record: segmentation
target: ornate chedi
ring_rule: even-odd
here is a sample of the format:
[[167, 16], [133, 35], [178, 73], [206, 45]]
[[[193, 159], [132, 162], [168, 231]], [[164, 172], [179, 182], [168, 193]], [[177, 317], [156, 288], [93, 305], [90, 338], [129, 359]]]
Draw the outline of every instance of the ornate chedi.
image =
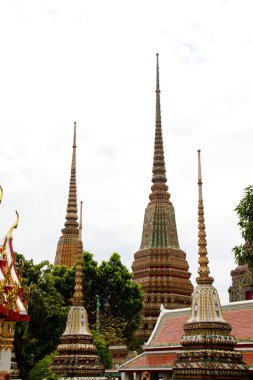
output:
[[65, 331], [60, 339], [60, 343], [57, 348], [57, 354], [54, 358], [52, 365], [50, 366], [52, 371], [58, 376], [66, 378], [86, 379], [103, 379], [104, 367], [100, 362], [99, 357], [95, 354], [96, 348], [93, 342], [93, 338], [89, 328], [87, 313], [84, 307], [82, 283], [82, 255], [83, 249], [82, 240], [79, 238], [76, 248], [76, 265], [75, 288], [72, 305], [69, 312]]
[[60, 343], [57, 348], [57, 354], [54, 359], [51, 369], [56, 375], [60, 375], [65, 378], [97, 378], [101, 379], [105, 368], [100, 364], [99, 357], [95, 354], [96, 348], [93, 343], [93, 338], [89, 329], [87, 313], [83, 305], [82, 282], [82, 244], [79, 244], [79, 249], [80, 253], [77, 258], [75, 289], [73, 300], [73, 305], [69, 312], [65, 331], [60, 339]]
[[[13, 349], [14, 329], [16, 321], [29, 321], [30, 319], [27, 310], [27, 299], [23, 300], [23, 289], [21, 285], [22, 277], [22, 267], [18, 273], [16, 266], [15, 253], [13, 249], [13, 237], [12, 233], [14, 228], [17, 228], [19, 219], [18, 213], [16, 211], [17, 217], [16, 221], [10, 229], [4, 238], [1, 246], [0, 244], [0, 370], [10, 370], [11, 366], [11, 353]], [[3, 192], [0, 185], [0, 203], [1, 203]]]
[[79, 243], [79, 236], [77, 208], [77, 202], [76, 179], [76, 123], [74, 123], [74, 132], [71, 171], [69, 190], [68, 202], [67, 207], [66, 220], [64, 226], [62, 230], [62, 235], [58, 242], [55, 260], [55, 265], [65, 265], [69, 267], [73, 265], [75, 261], [77, 253], [77, 247]]
[[180, 248], [178, 239], [174, 208], [170, 200], [170, 195], [168, 192], [163, 145], [161, 118], [158, 53], [157, 56], [156, 93], [156, 121], [154, 150], [153, 171], [151, 193], [149, 197], [150, 201], [145, 211], [142, 238], [140, 249], [134, 256], [134, 261], [132, 266], [133, 274], [133, 280], [141, 284], [144, 293], [143, 323], [137, 334], [142, 337], [148, 338], [152, 332], [158, 316], [161, 302], [167, 307], [172, 309], [186, 307], [190, 307], [193, 287], [189, 279], [191, 275], [188, 270], [189, 268], [186, 258], [186, 254]]
[[176, 363], [175, 361], [173, 379], [248, 379], [248, 371], [247, 367], [242, 360], [242, 353], [235, 350], [236, 342], [235, 338], [231, 334], [231, 326], [224, 319], [223, 312], [220, 303], [218, 292], [212, 285], [214, 279], [209, 276], [210, 271], [208, 265], [207, 249], [202, 191], [202, 182], [200, 156], [200, 151], [198, 151], [198, 183], [199, 191], [198, 214], [198, 225], [199, 267], [198, 271], [199, 275], [196, 280], [198, 286], [194, 289], [192, 303], [191, 314], [190, 318], [184, 326], [184, 335], [181, 340], [183, 348], [178, 353]]
[[250, 271], [247, 264], [243, 265], [240, 265], [235, 269], [231, 271], [232, 284], [229, 289], [229, 301], [231, 302], [235, 302], [247, 300], [252, 300], [253, 298], [253, 275], [252, 271]]

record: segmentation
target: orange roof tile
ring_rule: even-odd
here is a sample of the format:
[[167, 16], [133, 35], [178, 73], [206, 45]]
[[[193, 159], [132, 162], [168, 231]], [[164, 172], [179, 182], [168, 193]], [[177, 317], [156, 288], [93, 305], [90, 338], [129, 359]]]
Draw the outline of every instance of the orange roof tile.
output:
[[253, 307], [252, 309], [228, 311], [224, 311], [224, 315], [225, 319], [232, 327], [232, 333], [236, 338], [238, 340], [252, 340], [253, 342]]
[[130, 369], [134, 368], [137, 369], [141, 369], [146, 368], [144, 369], [166, 368], [171, 368], [172, 365], [176, 359], [176, 353], [152, 353], [144, 352], [144, 353], [123, 365], [125, 370], [126, 369]]
[[[159, 323], [147, 347], [160, 347], [178, 345], [182, 336], [183, 336], [184, 332], [183, 328], [190, 315], [189, 309], [185, 310], [181, 309], [177, 311], [170, 311], [166, 312], [162, 315]], [[233, 303], [223, 306], [223, 310], [225, 319], [232, 327], [232, 333], [238, 341], [244, 341], [248, 340], [253, 341], [253, 303], [242, 303]]]

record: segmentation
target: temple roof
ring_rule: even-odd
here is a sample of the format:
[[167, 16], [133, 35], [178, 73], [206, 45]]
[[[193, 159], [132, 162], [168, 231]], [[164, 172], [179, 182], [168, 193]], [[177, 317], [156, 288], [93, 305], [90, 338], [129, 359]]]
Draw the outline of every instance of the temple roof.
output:
[[[131, 370], [151, 370], [159, 367], [163, 369], [170, 368], [176, 359], [176, 353], [179, 347], [181, 338], [184, 334], [184, 325], [190, 317], [191, 308], [183, 309], [169, 310], [161, 306], [161, 311], [154, 329], [145, 347], [145, 351], [140, 355], [127, 362], [120, 367], [120, 371]], [[237, 349], [245, 347], [243, 354], [244, 361], [253, 369], [253, 300], [231, 303], [222, 306], [225, 320], [232, 326], [232, 334], [237, 340]]]
[[[12, 233], [14, 228], [17, 228], [19, 220], [19, 216], [16, 211], [17, 217], [15, 223], [11, 227], [8, 232], [4, 237], [3, 242], [0, 246], [0, 318], [10, 321], [29, 321], [30, 318], [27, 311], [27, 300], [23, 300], [23, 289], [21, 284], [22, 276], [22, 268], [18, 273], [16, 265], [15, 253], [13, 249], [13, 237]], [[3, 193], [0, 185], [0, 204], [1, 202]]]

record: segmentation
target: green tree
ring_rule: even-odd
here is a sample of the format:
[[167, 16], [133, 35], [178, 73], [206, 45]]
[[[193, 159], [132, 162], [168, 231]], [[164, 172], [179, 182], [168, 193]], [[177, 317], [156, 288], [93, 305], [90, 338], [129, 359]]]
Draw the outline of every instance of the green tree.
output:
[[55, 352], [45, 356], [43, 359], [39, 360], [31, 370], [29, 373], [29, 379], [32, 380], [40, 380], [44, 379], [51, 380], [56, 380], [57, 376], [51, 371], [49, 367], [52, 362], [55, 355]]
[[20, 322], [16, 323], [15, 330], [15, 336], [14, 345], [17, 361], [18, 362], [22, 377], [26, 378], [29, 371], [33, 364], [31, 358], [36, 362], [56, 349], [60, 336], [64, 330], [66, 322], [68, 307], [63, 297], [56, 289], [54, 285], [54, 278], [52, 275], [52, 270], [53, 266], [48, 264], [48, 262], [43, 262], [39, 264], [33, 264], [33, 260], [25, 260], [23, 256], [17, 254], [17, 267], [20, 268], [23, 266], [23, 275], [22, 284], [25, 289], [25, 295], [28, 291], [29, 285], [30, 293], [28, 307], [29, 314], [31, 319], [29, 323]]
[[101, 310], [104, 314], [108, 308], [113, 320], [114, 319], [121, 319], [125, 322], [122, 325], [122, 335], [127, 345], [131, 344], [135, 330], [139, 327], [141, 319], [140, 314], [142, 307], [142, 291], [139, 284], [132, 282], [132, 276], [128, 270], [122, 263], [118, 253], [113, 253], [108, 261], [103, 261], [98, 270], [99, 279], [98, 280], [98, 293], [100, 296]]
[[97, 333], [94, 329], [93, 334], [94, 343], [96, 347], [96, 353], [99, 357], [101, 362], [105, 367], [105, 369], [108, 369], [112, 367], [112, 356], [108, 348], [108, 343], [103, 335], [98, 333]]
[[[25, 289], [25, 295], [30, 287], [29, 312], [31, 319], [29, 323], [17, 323], [15, 331], [15, 352], [21, 370], [22, 378], [27, 378], [28, 373], [32, 366], [31, 355], [34, 355], [35, 363], [55, 350], [66, 325], [67, 314], [74, 288], [75, 267], [70, 268], [63, 266], [54, 266], [45, 261], [39, 264], [34, 264], [32, 260], [25, 260], [23, 256], [16, 254], [18, 270], [23, 267], [23, 278], [22, 283]], [[103, 334], [96, 338], [95, 343], [102, 361], [106, 366], [110, 366], [110, 354], [108, 350], [108, 344], [114, 342], [125, 342], [129, 345], [133, 340], [133, 333], [139, 325], [140, 319], [139, 313], [142, 307], [141, 297], [142, 293], [138, 284], [132, 282], [132, 276], [122, 263], [118, 254], [114, 253], [108, 261], [103, 261], [99, 267], [90, 252], [83, 252], [83, 277], [84, 303], [88, 313], [90, 327], [95, 328], [96, 312], [96, 295], [100, 295], [101, 309], [101, 330]], [[107, 310], [105, 305], [109, 305], [109, 311]]]
[[234, 247], [233, 250], [235, 257], [236, 262], [240, 265], [243, 264], [248, 264], [249, 268], [253, 271], [253, 184], [244, 189], [244, 195], [243, 197], [235, 209], [239, 218], [238, 224], [240, 228], [242, 236], [245, 242], [244, 244]]
[[70, 268], [63, 266], [62, 266], [57, 265], [52, 267], [52, 269], [51, 273], [54, 286], [58, 293], [60, 293], [64, 300], [66, 304], [71, 304], [71, 300], [73, 295], [75, 278], [75, 268], [74, 266]]

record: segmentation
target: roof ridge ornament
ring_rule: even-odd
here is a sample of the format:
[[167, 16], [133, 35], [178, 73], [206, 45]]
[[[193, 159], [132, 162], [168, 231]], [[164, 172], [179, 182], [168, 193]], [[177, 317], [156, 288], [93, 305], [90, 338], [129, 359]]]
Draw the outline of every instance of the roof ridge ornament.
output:
[[17, 229], [19, 222], [19, 212], [18, 214], [17, 210], [15, 210], [16, 214], [16, 219], [14, 223], [10, 228], [8, 232], [8, 236], [11, 238], [13, 238], [13, 237], [12, 233], [14, 228]]
[[0, 204], [1, 204], [3, 196], [3, 190], [1, 184], [0, 186]]

